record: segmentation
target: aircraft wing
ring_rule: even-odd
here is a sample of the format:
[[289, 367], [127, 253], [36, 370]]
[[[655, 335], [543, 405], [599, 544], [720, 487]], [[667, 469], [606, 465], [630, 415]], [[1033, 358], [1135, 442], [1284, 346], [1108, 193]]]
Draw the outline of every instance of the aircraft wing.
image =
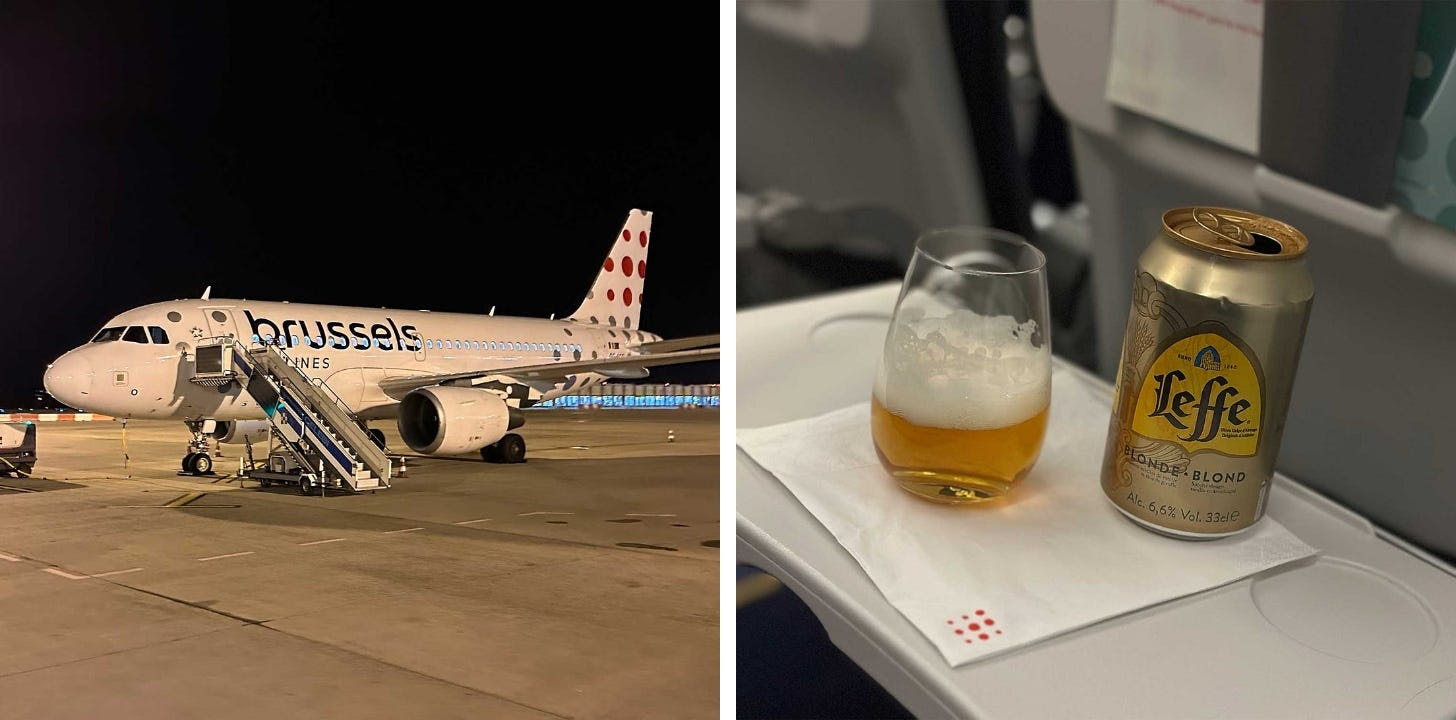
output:
[[717, 334], [712, 334], [646, 343], [636, 346], [637, 350], [646, 353], [656, 354], [710, 346], [719, 344], [721, 337]]
[[485, 377], [506, 377], [523, 382], [561, 379], [573, 374], [686, 363], [718, 359], [719, 348], [703, 348], [668, 352], [649, 353], [599, 359], [501, 367], [454, 373], [386, 378], [380, 382], [381, 389], [392, 398], [399, 399], [417, 388], [444, 384], [453, 384]]

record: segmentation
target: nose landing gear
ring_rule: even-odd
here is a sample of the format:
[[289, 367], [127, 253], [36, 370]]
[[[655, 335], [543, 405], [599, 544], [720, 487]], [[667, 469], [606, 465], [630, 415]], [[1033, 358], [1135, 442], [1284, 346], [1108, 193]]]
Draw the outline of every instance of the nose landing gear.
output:
[[209, 432], [205, 432], [204, 428], [208, 421], [196, 421], [190, 420], [184, 422], [192, 436], [188, 443], [188, 451], [181, 460], [181, 474], [194, 475], [211, 475], [213, 470], [213, 461], [211, 452], [213, 440]]

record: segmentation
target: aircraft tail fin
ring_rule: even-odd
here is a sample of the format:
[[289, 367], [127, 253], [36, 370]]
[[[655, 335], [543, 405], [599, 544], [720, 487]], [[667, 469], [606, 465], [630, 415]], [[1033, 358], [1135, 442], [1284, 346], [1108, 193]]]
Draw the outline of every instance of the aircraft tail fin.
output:
[[579, 322], [637, 330], [651, 228], [652, 212], [633, 209], [618, 234], [593, 284], [578, 309], [571, 314], [570, 318]]

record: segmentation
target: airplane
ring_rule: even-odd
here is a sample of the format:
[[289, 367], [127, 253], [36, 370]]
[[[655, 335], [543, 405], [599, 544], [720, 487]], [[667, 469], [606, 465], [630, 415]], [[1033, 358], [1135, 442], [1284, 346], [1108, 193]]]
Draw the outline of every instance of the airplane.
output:
[[45, 390], [67, 405], [120, 418], [179, 419], [193, 434], [182, 470], [203, 475], [212, 469], [206, 441], [246, 442], [267, 436], [267, 415], [237, 381], [210, 388], [189, 382], [197, 362], [195, 347], [229, 336], [248, 346], [276, 345], [311, 379], [325, 383], [359, 420], [376, 444], [383, 446], [383, 432], [367, 428], [367, 421], [395, 418], [402, 438], [412, 450], [425, 455], [452, 455], [479, 451], [486, 461], [513, 463], [525, 460], [525, 440], [512, 431], [525, 422], [521, 409], [613, 380], [646, 377], [649, 367], [717, 359], [718, 335], [666, 340], [639, 327], [652, 213], [632, 209], [580, 307], [563, 320], [483, 315], [209, 298], [210, 288], [200, 298], [155, 303], [128, 310], [109, 320], [89, 342], [65, 353], [48, 366], [44, 376]]

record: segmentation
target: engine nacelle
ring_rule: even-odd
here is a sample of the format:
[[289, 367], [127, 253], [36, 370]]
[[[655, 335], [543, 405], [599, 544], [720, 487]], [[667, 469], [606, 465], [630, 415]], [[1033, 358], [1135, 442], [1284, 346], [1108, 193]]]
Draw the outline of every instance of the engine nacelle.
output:
[[412, 391], [402, 399], [398, 414], [398, 427], [405, 443], [418, 453], [447, 455], [474, 452], [501, 439], [508, 431], [523, 424], [524, 420], [519, 409], [509, 407], [500, 396], [490, 391], [470, 387], [432, 386]]
[[221, 443], [237, 444], [267, 442], [269, 435], [269, 422], [265, 420], [245, 420], [241, 421], [216, 421], [212, 435], [214, 439]]

